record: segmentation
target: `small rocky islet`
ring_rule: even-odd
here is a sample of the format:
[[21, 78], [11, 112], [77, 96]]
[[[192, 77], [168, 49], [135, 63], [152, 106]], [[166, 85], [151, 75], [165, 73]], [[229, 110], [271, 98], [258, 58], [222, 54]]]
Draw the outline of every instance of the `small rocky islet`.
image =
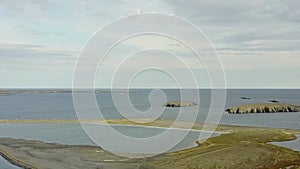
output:
[[197, 104], [195, 102], [191, 101], [182, 101], [184, 102], [178, 101], [172, 101], [168, 102], [163, 106], [168, 107], [185, 107], [196, 106]]
[[231, 114], [238, 114], [255, 113], [267, 113], [286, 112], [300, 112], [300, 105], [289, 104], [285, 103], [259, 103], [257, 104], [249, 104], [238, 106], [232, 107], [225, 110], [226, 111]]

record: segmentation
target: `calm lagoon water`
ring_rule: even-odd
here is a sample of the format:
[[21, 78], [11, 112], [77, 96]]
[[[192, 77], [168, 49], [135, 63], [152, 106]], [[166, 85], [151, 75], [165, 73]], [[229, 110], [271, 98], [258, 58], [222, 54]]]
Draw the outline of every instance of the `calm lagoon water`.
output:
[[21, 168], [17, 166], [12, 164], [5, 159], [1, 156], [0, 157], [0, 165], [1, 169], [19, 169]]
[[299, 151], [300, 153], [300, 135], [297, 135], [297, 139], [295, 140], [283, 142], [272, 142], [273, 146], [274, 145], [280, 146], [292, 149], [296, 151]]
[[[35, 140], [39, 140], [48, 143], [57, 143], [71, 145], [95, 145], [93, 141], [86, 135], [79, 124], [0, 124], [0, 137], [5, 137], [22, 139]], [[154, 136], [159, 134], [165, 131], [165, 128], [155, 127], [140, 127], [134, 126], [114, 125], [113, 127], [121, 133], [130, 136], [137, 138], [144, 138]], [[197, 145], [195, 141], [199, 139], [200, 131], [192, 130], [181, 142], [169, 151], [171, 152], [193, 147]], [[5, 167], [8, 169], [13, 169], [18, 168], [2, 158], [0, 161], [0, 168]], [[182, 135], [184, 130], [185, 129], [171, 129], [172, 135]], [[99, 139], [105, 139], [110, 133], [101, 132], [99, 135]], [[127, 145], [122, 145], [124, 146], [123, 150], [130, 153], [132, 148]], [[217, 136], [222, 133], [216, 132], [210, 136]], [[112, 141], [119, 138], [112, 138], [111, 135]], [[161, 141], [168, 143], [169, 140]], [[92, 125], [98, 125], [96, 124], [89, 124]]]
[[[76, 119], [76, 114], [73, 106], [72, 93], [48, 93], [32, 94], [28, 93], [26, 94], [13, 94], [6, 96], [0, 96], [0, 119]], [[29, 139], [40, 140], [46, 142], [53, 142], [65, 144], [86, 144], [91, 145], [95, 144], [86, 136], [79, 124], [0, 124], [0, 137], [7, 137]], [[241, 115], [229, 114], [224, 111], [220, 123], [225, 124], [249, 126], [257, 126], [279, 128], [300, 129], [300, 113], [245, 114]], [[300, 104], [300, 90], [257, 89], [241, 90], [227, 90], [227, 97], [225, 109], [229, 107], [243, 104], [267, 102], [271, 99], [279, 100], [280, 102], [296, 104]], [[108, 119], [123, 118], [122, 114], [117, 110], [113, 103], [111, 92], [97, 92], [96, 95], [98, 104], [104, 117]], [[183, 108], [185, 111], [184, 118], [189, 119], [190, 114], [196, 112], [198, 113], [196, 121], [204, 122], [207, 117], [210, 104], [210, 90], [199, 90], [200, 94], [200, 102], [199, 106]], [[149, 95], [152, 90], [130, 90], [129, 92], [113, 91], [114, 93], [124, 97], [129, 95], [132, 105], [137, 109], [141, 111], [148, 110], [151, 105], [149, 101]], [[155, 135], [162, 132], [165, 129], [127, 126], [115, 126], [119, 131], [128, 135], [136, 137], [146, 137], [150, 135]], [[193, 146], [198, 137], [199, 133], [195, 132], [190, 132], [192, 133], [173, 150], [181, 149]], [[174, 119], [178, 116], [179, 109], [173, 108], [165, 108], [159, 118]], [[165, 94], [168, 101], [180, 100], [180, 94], [179, 90], [162, 90]], [[151, 113], [156, 114], [155, 110], [160, 110], [164, 103], [156, 105], [148, 112], [151, 117]], [[132, 110], [129, 104], [120, 104], [122, 110], [128, 113]], [[250, 100], [244, 100], [240, 97], [250, 97]], [[300, 147], [299, 141], [293, 146]], [[0, 166], [5, 165], [0, 158]], [[185, 90], [187, 93], [193, 91]], [[155, 101], [160, 98], [154, 98]], [[86, 109], [87, 112], [92, 110]], [[189, 101], [193, 101], [192, 97]], [[181, 131], [174, 131], [175, 133]]]
[[[84, 132], [79, 124], [45, 124], [41, 123], [35, 124], [15, 124], [11, 123], [9, 124], [0, 124], [0, 137], [5, 137], [22, 139], [35, 140], [39, 140], [48, 143], [56, 143], [72, 145], [96, 145]], [[154, 136], [159, 134], [165, 131], [165, 128], [155, 127], [129, 126], [121, 125], [114, 125], [113, 127], [121, 133], [131, 137], [140, 138], [144, 138]], [[199, 137], [201, 131], [191, 130], [188, 135], [173, 148], [169, 150], [170, 152], [184, 149], [193, 147], [197, 145], [195, 142]], [[11, 164], [3, 158], [0, 158], [0, 168], [7, 169], [14, 169], [19, 168]], [[184, 130], [185, 129], [172, 129], [172, 135], [182, 135]], [[129, 152], [133, 148], [125, 144], [122, 147], [125, 152]], [[98, 136], [104, 140], [110, 133], [102, 133]], [[210, 136], [217, 136], [221, 134], [220, 132], [215, 132]], [[168, 143], [168, 140], [162, 141], [163, 145], [163, 142]], [[92, 125], [98, 125], [96, 124], [89, 124]], [[116, 140], [116, 138], [111, 140]]]
[[[91, 139], [87, 136], [79, 124], [0, 124], [0, 137], [4, 137], [24, 139], [33, 140], [38, 140], [49, 143], [56, 143], [72, 145], [95, 145]], [[121, 133], [130, 137], [141, 138], [145, 138], [158, 135], [166, 130], [165, 128], [157, 127], [128, 126], [124, 125], [113, 125], [114, 129]], [[191, 130], [186, 138], [170, 151], [176, 151], [178, 150], [192, 147], [196, 145], [195, 142], [199, 137], [200, 131], [195, 130]], [[173, 135], [179, 135], [183, 133], [185, 129], [172, 129], [171, 131]], [[110, 133], [102, 133], [98, 134], [100, 139], [104, 139], [109, 136], [111, 137]], [[217, 136], [221, 134], [220, 132], [216, 132], [211, 136]], [[128, 152], [130, 152], [131, 147], [128, 147]], [[89, 124], [92, 126], [98, 124]]]

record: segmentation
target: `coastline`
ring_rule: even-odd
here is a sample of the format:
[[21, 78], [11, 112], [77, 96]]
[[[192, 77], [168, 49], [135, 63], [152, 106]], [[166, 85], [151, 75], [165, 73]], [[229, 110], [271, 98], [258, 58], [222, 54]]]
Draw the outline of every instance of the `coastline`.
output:
[[295, 133], [300, 135], [300, 129], [277, 128], [266, 127], [258, 126], [249, 126], [226, 124], [208, 124], [201, 122], [194, 122], [192, 125], [191, 122], [183, 121], [177, 121], [177, 125], [172, 125], [175, 120], [167, 119], [159, 119], [152, 121], [152, 119], [134, 119], [130, 120], [126, 119], [120, 119], [98, 120], [94, 120], [88, 119], [79, 121], [78, 119], [0, 119], [0, 124], [56, 124], [81, 124], [79, 123], [88, 124], [106, 124], [120, 126], [146, 127], [160, 128], [164, 129], [168, 129], [172, 128], [177, 129], [188, 129], [190, 128], [185, 126], [193, 125], [191, 130], [204, 130], [209, 131], [215, 128], [215, 131], [219, 132], [226, 132], [234, 130], [253, 129], [276, 129], [287, 130]]
[[23, 169], [36, 169], [35, 167], [31, 166], [30, 165], [20, 161], [16, 159], [12, 158], [13, 157], [6, 154], [8, 154], [7, 152], [3, 153], [0, 148], [0, 156], [2, 157], [7, 161], [13, 165], [14, 165]]
[[300, 145], [299, 147], [300, 143], [300, 134], [298, 134], [296, 135], [297, 139], [288, 141], [280, 142], [272, 142], [269, 144], [277, 145], [275, 146], [285, 147], [291, 149], [295, 151], [298, 151], [300, 154]]
[[[148, 157], [146, 162], [145, 159], [123, 159], [119, 161], [113, 158], [119, 158], [102, 149], [97, 151], [105, 152], [106, 155], [102, 156], [106, 158], [108, 154], [111, 158], [101, 160], [97, 162], [102, 165], [114, 168], [121, 168], [125, 165], [126, 166], [138, 165], [143, 166], [152, 166], [152, 168], [172, 167], [176, 167], [181, 160], [187, 158], [187, 159], [192, 158], [195, 156], [204, 155], [208, 152], [212, 153], [217, 150], [220, 152], [213, 157], [218, 157], [227, 153], [228, 149], [240, 150], [247, 149], [247, 151], [252, 151], [253, 154], [258, 154], [266, 151], [270, 154], [275, 153], [281, 153], [280, 157], [286, 155], [297, 159], [293, 161], [286, 161], [282, 162], [277, 166], [284, 166], [290, 163], [294, 165], [300, 166], [300, 155], [289, 149], [268, 144], [271, 142], [288, 141], [296, 139], [295, 134], [300, 133], [300, 130], [278, 129], [259, 127], [233, 126], [227, 125], [219, 125], [216, 131], [226, 132], [226, 133], [216, 137], [210, 138], [205, 142], [197, 141], [197, 146], [191, 148], [168, 153], [163, 154], [149, 158]], [[36, 164], [31, 164], [30, 160], [34, 159], [34, 161], [39, 159], [35, 157], [26, 157], [26, 153], [21, 149], [15, 148], [13, 144], [2, 145], [5, 138], [0, 138], [0, 154], [11, 163], [24, 168], [35, 168]], [[43, 151], [49, 151], [57, 146], [70, 152], [74, 155], [79, 154], [86, 146], [72, 145], [63, 145], [51, 143], [43, 143], [39, 141], [33, 141], [18, 139], [10, 139], [11, 142], [16, 142], [20, 141], [25, 147], [29, 147], [32, 152], [38, 151], [38, 154], [43, 154], [44, 158], [52, 155], [48, 155]], [[140, 121], [148, 123], [138, 123], [122, 119], [112, 119], [104, 122], [115, 125], [122, 125], [138, 127], [152, 127], [165, 128], [171, 125], [172, 120], [160, 120], [153, 122], [149, 122], [149, 119]], [[41, 123], [45, 122], [60, 123], [79, 123], [75, 120], [21, 120], [5, 121], [1, 120], [0, 123]], [[199, 131], [204, 124], [197, 123], [193, 126], [193, 130]], [[184, 125], [189, 122], [182, 121], [175, 129], [184, 129]], [[100, 148], [98, 147], [88, 146], [93, 151]], [[218, 161], [211, 160], [210, 164], [218, 164]], [[251, 153], [243, 155], [248, 155], [249, 159], [254, 158]], [[94, 156], [87, 161], [95, 161]], [[15, 150], [10, 152], [6, 150], [10, 149]], [[67, 158], [73, 158], [69, 154]], [[87, 158], [85, 155], [80, 158]], [[41, 161], [36, 163], [41, 165]], [[89, 123], [92, 121], [84, 121]], [[252, 150], [248, 150], [250, 146]], [[55, 151], [51, 153], [59, 153]], [[169, 163], [175, 164], [171, 166]], [[229, 165], [235, 165], [230, 163]], [[80, 162], [75, 162], [76, 164]]]

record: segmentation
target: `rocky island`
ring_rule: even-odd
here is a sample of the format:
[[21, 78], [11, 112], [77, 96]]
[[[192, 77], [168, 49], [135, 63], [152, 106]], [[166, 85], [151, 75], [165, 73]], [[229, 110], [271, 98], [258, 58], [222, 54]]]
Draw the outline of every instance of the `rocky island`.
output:
[[237, 114], [254, 113], [266, 113], [285, 112], [299, 112], [300, 110], [300, 106], [298, 105], [289, 104], [283, 103], [261, 103], [257, 104], [250, 104], [239, 106], [233, 107], [225, 110], [229, 113], [232, 114]]
[[182, 101], [170, 101], [172, 102], [167, 102], [165, 105], [165, 107], [186, 107], [198, 105], [194, 102], [192, 101], [180, 102]]

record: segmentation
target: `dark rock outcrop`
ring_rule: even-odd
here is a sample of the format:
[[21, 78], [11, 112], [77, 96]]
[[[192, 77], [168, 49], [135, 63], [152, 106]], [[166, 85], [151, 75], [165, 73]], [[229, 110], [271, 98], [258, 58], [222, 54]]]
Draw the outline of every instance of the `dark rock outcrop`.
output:
[[170, 101], [172, 102], [167, 102], [165, 105], [165, 107], [186, 107], [198, 105], [196, 103], [191, 101], [186, 102], [174, 101]]
[[269, 100], [269, 102], [274, 103], [279, 103], [279, 101], [277, 100]]
[[266, 113], [285, 112], [299, 112], [300, 110], [300, 106], [298, 105], [289, 104], [281, 103], [262, 103], [258, 104], [250, 104], [234, 107], [225, 110], [229, 113], [234, 114], [256, 113]]

